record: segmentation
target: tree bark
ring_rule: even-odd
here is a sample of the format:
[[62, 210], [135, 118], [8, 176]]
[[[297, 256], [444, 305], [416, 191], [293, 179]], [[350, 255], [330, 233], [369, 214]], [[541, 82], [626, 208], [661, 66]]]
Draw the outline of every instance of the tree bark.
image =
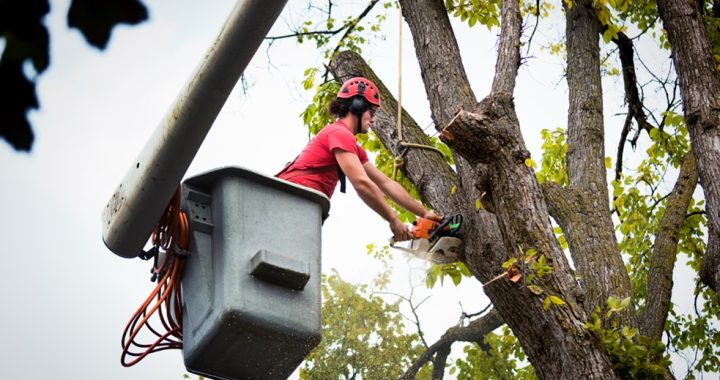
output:
[[[503, 271], [501, 264], [512, 256], [523, 262], [525, 250], [533, 249], [545, 256], [553, 271], [535, 282], [544, 292], [537, 296], [527, 286], [500, 280], [484, 288], [495, 306], [521, 342], [538, 375], [542, 378], [574, 379], [581, 378], [617, 378], [609, 358], [597, 338], [583, 326], [588, 316], [582, 304], [583, 295], [553, 233], [544, 199], [533, 172], [525, 163], [529, 155], [522, 138], [511, 95], [514, 80], [505, 80], [517, 75], [518, 52], [513, 53], [516, 58], [507, 58], [507, 45], [519, 49], [519, 27], [502, 26], [498, 72], [503, 74], [496, 78], [495, 93], [476, 106], [462, 64], [446, 11], [441, 0], [402, 1], [404, 13], [412, 31], [418, 57], [434, 120], [439, 125], [449, 124], [440, 137], [452, 147], [455, 153], [466, 159], [457, 163], [460, 183], [476, 186], [481, 178], [489, 189], [497, 216], [474, 207], [472, 188], [466, 185], [469, 197], [451, 198], [445, 193], [420, 194], [430, 204], [442, 202], [464, 202], [455, 205], [471, 223], [464, 226], [464, 259], [479, 281], [487, 281]], [[374, 129], [389, 148], [397, 143], [389, 140], [393, 134], [381, 131], [392, 127], [393, 113], [382, 109], [383, 123], [376, 121]], [[517, 2], [507, 0], [503, 5], [503, 22], [519, 23]], [[550, 294], [563, 300], [564, 305], [552, 305], [546, 311], [543, 304]], [[341, 69], [338, 64], [331, 65], [337, 70], [348, 70], [362, 75], [372, 71], [364, 65], [350, 69]], [[527, 276], [532, 272], [529, 264], [523, 267]], [[423, 157], [416, 157], [422, 167]], [[383, 92], [386, 103], [390, 96]], [[454, 119], [449, 118], [461, 109]], [[607, 209], [607, 196], [604, 203]]]
[[[472, 109], [478, 102], [469, 84], [455, 36], [442, 0], [399, 0], [404, 17], [411, 30], [418, 62], [421, 68], [421, 73], [430, 105], [432, 119], [438, 132], [448, 122], [459, 109]], [[471, 168], [462, 157], [454, 154], [456, 170], [458, 174], [457, 191], [466, 201], [458, 211], [466, 215], [474, 203], [474, 199], [479, 198], [481, 193], [477, 188], [478, 183], [483, 183], [482, 175], [485, 171], [481, 168]], [[478, 214], [464, 220], [469, 225], [484, 224], [493, 219], [490, 215]]]
[[705, 193], [709, 223], [709, 237], [700, 278], [717, 293], [720, 301], [720, 251], [717, 237], [720, 232], [720, 127], [720, 83], [717, 70], [699, 2], [694, 0], [658, 0], [658, 10], [668, 36], [672, 51], [672, 57], [679, 80], [683, 101], [685, 119], [690, 135], [694, 154], [697, 161], [700, 180]]
[[[601, 27], [591, 0], [577, 0], [571, 8], [565, 7], [566, 19], [566, 41], [568, 55], [567, 76], [569, 91], [568, 142], [567, 162], [570, 198], [577, 203], [563, 207], [565, 212], [559, 214], [558, 222], [566, 236], [575, 266], [586, 294], [586, 311], [591, 312], [598, 306], [604, 306], [611, 295], [622, 299], [633, 296], [628, 274], [622, 259], [611, 218], [605, 165], [603, 107], [599, 51], [599, 35]], [[622, 311], [617, 322], [632, 327], [638, 326], [634, 305]]]
[[[463, 204], [468, 203], [461, 192], [453, 192], [452, 188], [459, 182], [456, 174], [441, 155], [436, 152], [425, 149], [409, 149], [404, 155], [404, 163], [401, 169], [414, 185], [422, 197], [422, 201], [428, 204], [434, 209], [446, 215], [461, 212]], [[358, 54], [348, 51], [343, 51], [336, 55], [329, 64], [329, 69], [335, 78], [346, 78], [356, 76], [363, 76], [375, 83], [382, 96], [382, 106], [375, 115], [375, 120], [373, 131], [392, 155], [397, 157], [405, 148], [400, 145], [396, 126], [398, 103], [381, 80]], [[402, 134], [405, 141], [411, 143], [429, 145], [430, 141], [428, 137], [410, 115], [403, 108], [402, 125]]]
[[[587, 319], [584, 309], [576, 303], [575, 298], [581, 295], [563, 257], [556, 261], [557, 243], [548, 243], [555, 246], [553, 255], [549, 255], [549, 261], [555, 268], [548, 282], [547, 293], [561, 297], [568, 304], [544, 310], [542, 298], [532, 293], [524, 286], [506, 281], [497, 281], [487, 286], [485, 290], [491, 300], [523, 345], [540, 378], [574, 379], [579, 378], [616, 378], [609, 360], [596, 337], [589, 333], [582, 325]], [[481, 281], [487, 281], [502, 272], [501, 263], [510, 257], [503, 245], [497, 222], [491, 225], [464, 226], [464, 255], [475, 276]], [[335, 58], [330, 66], [335, 76], [347, 72], [366, 75], [371, 79], [378, 78], [356, 53], [342, 53]], [[394, 113], [381, 109], [377, 115], [383, 114], [384, 123], [375, 122], [374, 129], [379, 136], [388, 136], [392, 133], [382, 131], [394, 128]], [[523, 225], [532, 226], [540, 222], [545, 228], [541, 235], [546, 239], [553, 236], [546, 216], [533, 219], [513, 217], [513, 224], [522, 219]], [[434, 193], [426, 194], [421, 193], [422, 198], [432, 204], [449, 200], [462, 201], [443, 194]], [[501, 180], [504, 190], [524, 193], [531, 184], [512, 184], [513, 180]], [[502, 217], [511, 212], [502, 199], [495, 198], [496, 208], [503, 211]], [[522, 161], [515, 169], [527, 171], [526, 181], [535, 178]], [[382, 93], [384, 103], [395, 102], [388, 93]], [[495, 215], [472, 208], [474, 213], [483, 213], [495, 220]], [[382, 141], [391, 150], [395, 141]], [[376, 80], [376, 85], [383, 89], [382, 81]], [[517, 256], [517, 246], [513, 246], [513, 256]], [[355, 57], [342, 60], [342, 68], [339, 64], [341, 57]], [[416, 176], [408, 171], [408, 177], [412, 180]], [[507, 104], [510, 100], [507, 96], [502, 99]], [[513, 240], [520, 241], [519, 236], [512, 236]], [[351, 63], [362, 66], [351, 67]], [[540, 203], [543, 199], [534, 199]], [[538, 251], [545, 251], [541, 246]]]
[[659, 225], [650, 262], [647, 289], [647, 300], [641, 316], [641, 334], [657, 340], [661, 340], [670, 306], [673, 283], [672, 278], [676, 258], [679, 236], [679, 231], [684, 220], [698, 180], [697, 166], [692, 151], [686, 155], [677, 181], [667, 201], [667, 205]]
[[[525, 164], [530, 154], [525, 148], [511, 98], [507, 93], [489, 97], [481, 102], [477, 113], [461, 112], [443, 131], [440, 138], [471, 163], [480, 162], [490, 165], [492, 175], [490, 179], [492, 197], [504, 243], [505, 249], [522, 262], [530, 248], [546, 258], [553, 271], [534, 284], [541, 286], [543, 293], [537, 296], [524, 286], [489, 286], [484, 289], [520, 341], [540, 378], [615, 378], [611, 363], [597, 339], [583, 325], [589, 317], [582, 305], [582, 293], [575, 281], [572, 271], [554, 235], [543, 196], [532, 169]], [[566, 304], [544, 310], [543, 301], [550, 296], [560, 297]], [[531, 273], [527, 267], [522, 270]]]
[[[460, 109], [459, 117], [442, 131], [445, 141], [474, 168], [481, 168], [490, 178], [488, 182], [497, 217], [493, 219], [489, 213], [475, 211], [473, 207], [465, 207], [465, 216], [475, 216], [465, 235], [465, 258], [468, 266], [481, 281], [487, 281], [502, 271], [500, 264], [508, 258], [522, 256], [517, 246], [535, 249], [546, 256], [555, 270], [543, 280], [546, 294], [561, 297], [567, 304], [544, 311], [542, 297], [537, 296], [524, 287], [500, 280], [484, 289], [524, 347], [539, 376], [543, 378], [616, 378], [609, 359], [596, 338], [582, 326], [588, 317], [581, 304], [582, 296], [567, 262], [554, 237], [544, 202], [533, 173], [525, 164], [525, 158], [529, 157], [523, 143], [510, 94], [497, 94], [483, 101], [476, 113], [470, 103], [473, 98], [442, 0], [401, 1], [406, 19], [411, 29], [434, 120], [439, 124], [449, 123], [448, 117]], [[502, 27], [500, 40], [513, 39], [516, 51], [519, 47], [519, 28]], [[502, 152], [474, 155], [472, 151], [494, 143]], [[503, 4], [503, 23], [520, 19], [508, 16], [507, 9], [517, 11], [518, 4]], [[459, 166], [461, 181], [465, 183], [467, 170]], [[502, 56], [497, 62], [517, 62]], [[517, 30], [518, 35], [508, 37], [507, 32]], [[509, 72], [517, 75], [517, 63]], [[498, 63], [500, 68], [508, 63]]]
[[511, 95], [514, 91], [517, 75], [520, 64], [520, 52], [519, 47], [522, 23], [520, 12], [518, 6], [512, 2], [503, 0], [502, 5], [501, 14], [502, 20], [500, 38], [498, 44], [498, 58], [496, 63], [495, 74], [491, 90], [491, 94], [507, 93]]

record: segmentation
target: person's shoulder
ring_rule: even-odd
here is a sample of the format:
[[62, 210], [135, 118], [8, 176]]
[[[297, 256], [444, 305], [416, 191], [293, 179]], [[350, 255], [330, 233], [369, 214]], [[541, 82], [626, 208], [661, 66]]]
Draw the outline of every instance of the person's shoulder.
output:
[[347, 126], [342, 122], [338, 120], [334, 122], [327, 125], [323, 130], [334, 131], [338, 130], [345, 131], [349, 133], [350, 133]]
[[343, 123], [338, 121], [327, 125], [321, 132], [326, 135], [332, 134], [336, 136], [341, 136], [354, 138], [354, 136], [347, 127]]

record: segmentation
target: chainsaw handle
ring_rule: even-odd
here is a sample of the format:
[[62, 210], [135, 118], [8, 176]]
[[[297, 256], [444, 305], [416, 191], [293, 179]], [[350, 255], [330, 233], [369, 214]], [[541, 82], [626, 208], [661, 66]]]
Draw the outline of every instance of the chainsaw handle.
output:
[[396, 245], [397, 241], [394, 236], [392, 237], [390, 237], [389, 242], [389, 246], [393, 248], [395, 248], [395, 243]]
[[429, 235], [429, 240], [432, 241], [435, 237], [436, 234], [444, 228], [454, 222], [459, 223], [463, 222], [462, 221], [462, 216], [460, 214], [454, 215], [443, 218], [443, 219], [436, 227], [432, 229], [431, 233]]

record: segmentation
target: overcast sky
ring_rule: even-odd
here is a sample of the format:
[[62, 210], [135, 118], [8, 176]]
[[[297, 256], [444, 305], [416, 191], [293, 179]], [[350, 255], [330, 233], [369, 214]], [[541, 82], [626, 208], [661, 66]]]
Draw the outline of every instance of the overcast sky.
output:
[[[128, 319], [152, 289], [148, 261], [123, 259], [110, 252], [102, 243], [100, 219], [102, 209], [138, 153], [200, 61], [234, 4], [232, 0], [213, 0], [210, 5], [187, 0], [169, 1], [147, 0], [151, 20], [136, 27], [117, 27], [107, 49], [102, 52], [88, 46], [78, 32], [68, 30], [65, 21], [69, 0], [52, 1], [52, 11], [46, 20], [51, 32], [51, 66], [37, 81], [41, 109], [30, 113], [36, 138], [31, 154], [14, 152], [7, 144], [0, 144], [0, 159], [2, 163], [4, 215], [0, 220], [3, 264], [0, 268], [0, 287], [6, 304], [0, 317], [0, 361], [6, 378], [39, 379], [180, 379], [185, 372], [179, 350], [153, 354], [131, 369], [119, 365], [121, 333]], [[246, 71], [249, 87], [247, 95], [235, 88], [188, 171], [188, 176], [222, 166], [237, 165], [271, 175], [296, 155], [308, 140], [299, 115], [312, 97], [299, 86], [305, 69], [323, 62], [310, 46], [297, 47], [290, 41], [276, 44], [269, 52], [263, 45]], [[330, 217], [323, 227], [323, 271], [336, 268], [344, 279], [355, 282], [369, 282], [380, 266], [364, 253], [367, 243], [384, 244], [391, 235], [386, 223], [363, 204], [350, 188], [347, 195], [335, 194]], [[516, 102], [525, 137], [534, 159], [539, 162], [539, 130], [565, 126], [567, 98], [560, 59], [556, 57], [536, 58], [520, 71]], [[465, 281], [459, 289], [451, 286], [426, 292], [434, 296], [424, 307], [423, 320], [429, 342], [457, 321], [462, 309], [473, 313], [488, 304], [477, 281]], [[496, 31], [456, 29], [474, 93], [480, 98], [488, 93], [493, 75]], [[423, 127], [431, 124], [428, 108], [408, 29], [404, 29], [403, 104]], [[386, 38], [366, 48], [364, 55], [388, 87], [397, 94], [397, 13], [390, 13]], [[408, 288], [408, 267], [421, 279], [425, 264], [396, 253], [394, 289], [401, 293]], [[284, 33], [287, 23], [299, 18], [287, 8], [270, 34]], [[606, 108], [620, 106], [622, 87], [607, 88]], [[609, 141], [607, 154], [613, 156], [617, 141]], [[617, 120], [607, 131], [617, 133]], [[557, 37], [540, 34], [537, 39]]]

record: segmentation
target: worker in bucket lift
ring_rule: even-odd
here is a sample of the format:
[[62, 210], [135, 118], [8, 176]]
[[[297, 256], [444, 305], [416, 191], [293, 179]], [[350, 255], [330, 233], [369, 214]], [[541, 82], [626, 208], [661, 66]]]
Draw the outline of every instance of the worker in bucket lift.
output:
[[345, 177], [349, 180], [359, 196], [368, 206], [387, 221], [396, 241], [409, 240], [413, 238], [407, 226], [401, 222], [394, 210], [385, 201], [383, 195], [389, 198], [406, 210], [420, 217], [437, 221], [443, 219], [431, 211], [427, 210], [406, 191], [402, 186], [385, 175], [370, 162], [364, 149], [358, 145], [355, 135], [368, 133], [374, 122], [374, 116], [381, 103], [378, 88], [369, 80], [362, 77], [355, 77], [344, 82], [336, 97], [329, 106], [329, 112], [337, 118], [335, 122], [324, 127], [306, 146], [297, 158], [275, 176], [320, 191], [330, 198], [339, 180], [341, 184], [341, 192], [345, 192]]

